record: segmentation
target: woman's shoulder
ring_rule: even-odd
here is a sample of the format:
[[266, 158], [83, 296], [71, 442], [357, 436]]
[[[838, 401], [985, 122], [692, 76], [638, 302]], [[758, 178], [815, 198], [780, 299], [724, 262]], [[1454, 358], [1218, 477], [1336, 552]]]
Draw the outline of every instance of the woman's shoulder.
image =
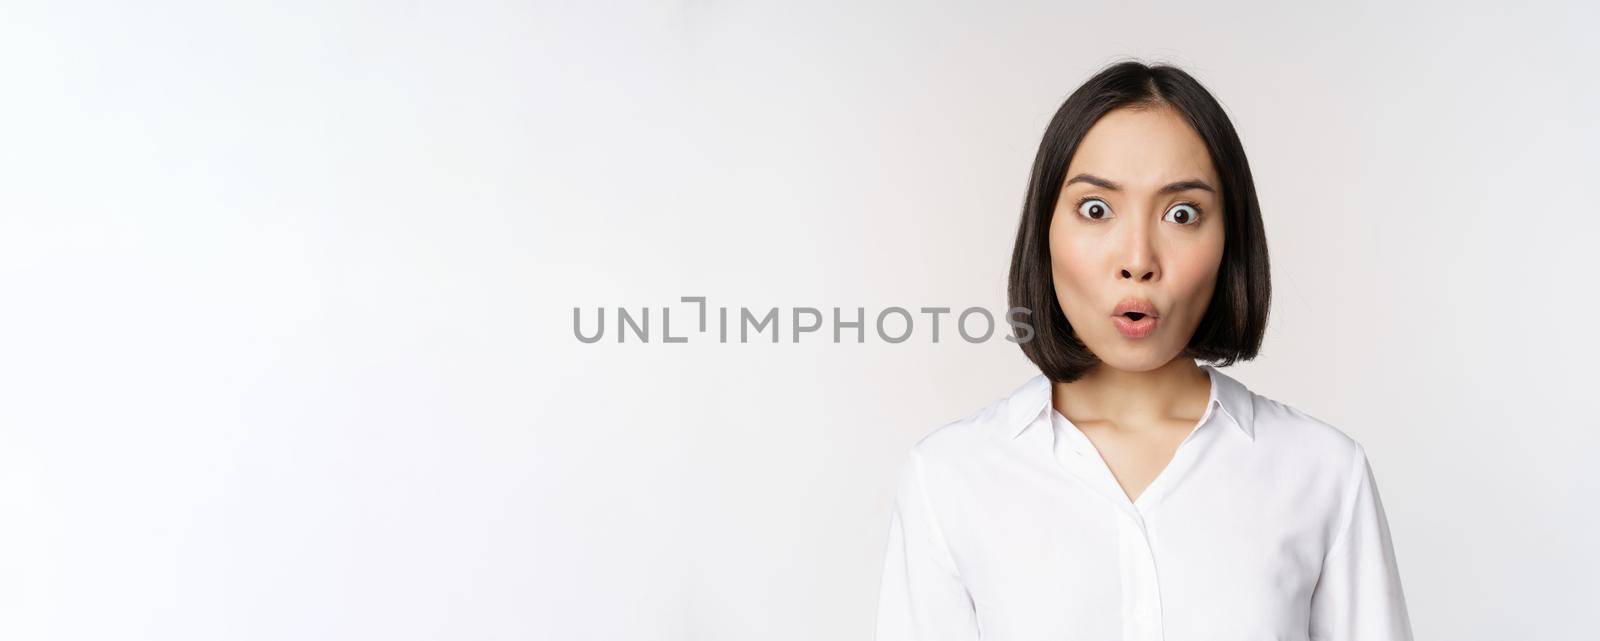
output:
[[901, 485], [934, 496], [944, 494], [942, 488], [966, 485], [973, 479], [991, 475], [993, 465], [1006, 460], [992, 455], [997, 452], [995, 435], [1001, 432], [1007, 413], [1009, 397], [1002, 397], [990, 401], [957, 417], [922, 430], [903, 454], [900, 466]]
[[1365, 458], [1365, 451], [1360, 442], [1346, 431], [1296, 405], [1266, 396], [1258, 392], [1253, 392], [1255, 430], [1257, 441], [1280, 456], [1308, 461], [1315, 461], [1338, 465]]
[[1005, 406], [1005, 398], [992, 401], [957, 418], [951, 419], [930, 428], [926, 428], [920, 433], [912, 444], [911, 449], [918, 454], [931, 455], [946, 451], [960, 451], [978, 443], [997, 426]]
[[911, 446], [912, 453], [930, 457], [969, 454], [976, 448], [989, 446], [1006, 436], [1013, 435], [1048, 404], [1050, 393], [1050, 382], [1041, 374], [1027, 379], [1008, 393], [997, 397], [962, 415], [945, 421], [921, 432]]

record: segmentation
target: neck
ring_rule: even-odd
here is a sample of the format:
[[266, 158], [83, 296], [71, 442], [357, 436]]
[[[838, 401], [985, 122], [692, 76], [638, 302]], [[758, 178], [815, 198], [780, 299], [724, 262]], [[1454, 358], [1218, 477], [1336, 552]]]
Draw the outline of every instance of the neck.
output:
[[1103, 363], [1081, 378], [1070, 383], [1053, 384], [1052, 402], [1056, 410], [1076, 423], [1102, 421], [1120, 426], [1157, 424], [1164, 419], [1173, 418], [1197, 419], [1204, 411], [1210, 392], [1210, 382], [1207, 373], [1189, 357], [1180, 356], [1159, 367], [1143, 371], [1122, 370]]

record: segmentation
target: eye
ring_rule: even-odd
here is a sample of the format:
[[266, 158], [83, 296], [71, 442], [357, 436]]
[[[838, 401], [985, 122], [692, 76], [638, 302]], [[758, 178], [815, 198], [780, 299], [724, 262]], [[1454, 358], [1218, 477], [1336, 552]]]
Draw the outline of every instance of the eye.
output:
[[1185, 226], [1195, 224], [1200, 215], [1200, 210], [1198, 206], [1191, 203], [1180, 203], [1175, 205], [1168, 210], [1166, 219], [1171, 220]]
[[1078, 208], [1078, 213], [1083, 216], [1092, 220], [1103, 220], [1109, 213], [1109, 205], [1099, 198], [1091, 197], [1087, 197], [1079, 201]]

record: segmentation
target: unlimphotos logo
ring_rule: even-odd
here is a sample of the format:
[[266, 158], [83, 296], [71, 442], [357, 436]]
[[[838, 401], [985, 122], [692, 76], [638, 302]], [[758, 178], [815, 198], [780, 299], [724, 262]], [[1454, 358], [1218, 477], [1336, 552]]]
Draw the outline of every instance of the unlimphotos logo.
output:
[[[746, 307], [711, 307], [704, 296], [682, 296], [679, 302], [697, 305], [697, 331], [674, 335], [671, 321], [673, 307], [659, 307], [660, 330], [659, 343], [686, 343], [694, 336], [710, 335], [711, 311], [715, 311], [716, 341], [730, 343], [730, 332], [737, 332], [737, 343], [749, 343], [753, 334], [758, 342], [770, 329], [770, 343], [780, 343], [783, 321], [787, 321], [790, 343], [800, 343], [803, 336], [812, 335], [808, 340], [825, 340], [830, 334], [832, 343], [847, 342], [846, 335], [853, 335], [855, 343], [866, 343], [869, 332], [867, 308], [831, 308], [831, 331], [823, 333], [825, 314], [817, 307], [768, 308], [756, 310]], [[876, 339], [888, 343], [901, 343], [911, 339], [925, 324], [928, 340], [933, 343], [941, 342], [941, 318], [948, 318], [959, 338], [971, 343], [981, 343], [993, 339], [997, 329], [996, 318], [987, 308], [970, 306], [956, 313], [949, 307], [919, 307], [916, 315], [905, 307], [889, 306], [877, 311], [870, 326]], [[651, 308], [645, 306], [634, 311], [617, 306], [614, 310], [616, 343], [626, 343], [630, 334], [640, 343], [652, 342]], [[573, 334], [582, 343], [597, 343], [604, 339], [608, 330], [607, 307], [596, 307], [594, 321], [585, 324], [583, 308], [573, 307]], [[1003, 340], [1024, 344], [1033, 339], [1036, 332], [1026, 319], [1032, 312], [1023, 306], [1008, 309], [1003, 320], [1012, 331], [1003, 335]]]

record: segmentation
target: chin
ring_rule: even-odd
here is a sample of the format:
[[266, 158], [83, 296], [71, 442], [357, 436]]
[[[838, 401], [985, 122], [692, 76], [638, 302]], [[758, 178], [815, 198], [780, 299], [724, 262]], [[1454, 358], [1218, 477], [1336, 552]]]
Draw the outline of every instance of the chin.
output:
[[1164, 346], [1156, 346], [1130, 345], [1131, 341], [1115, 335], [1111, 346], [1101, 349], [1091, 348], [1104, 366], [1123, 371], [1136, 372], [1150, 371], [1163, 367], [1179, 356], [1180, 350], [1168, 349]]

